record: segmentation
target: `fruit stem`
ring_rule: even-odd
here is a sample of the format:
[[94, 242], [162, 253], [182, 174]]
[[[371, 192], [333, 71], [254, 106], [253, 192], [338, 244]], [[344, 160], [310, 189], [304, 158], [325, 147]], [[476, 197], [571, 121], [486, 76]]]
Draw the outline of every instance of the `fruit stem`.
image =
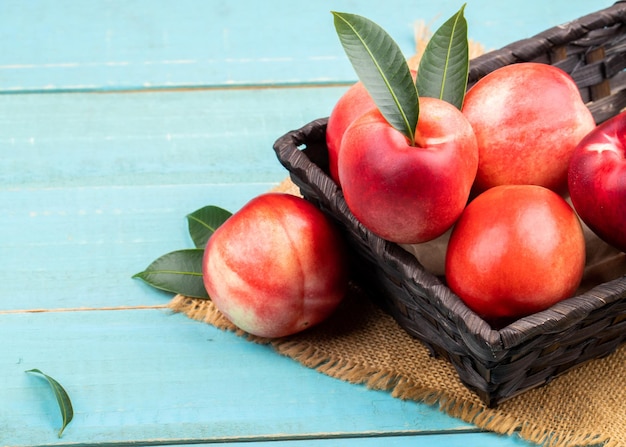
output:
[[426, 142], [425, 140], [420, 134], [416, 132], [414, 135], [413, 142], [412, 146], [417, 147], [423, 148], [426, 147]]

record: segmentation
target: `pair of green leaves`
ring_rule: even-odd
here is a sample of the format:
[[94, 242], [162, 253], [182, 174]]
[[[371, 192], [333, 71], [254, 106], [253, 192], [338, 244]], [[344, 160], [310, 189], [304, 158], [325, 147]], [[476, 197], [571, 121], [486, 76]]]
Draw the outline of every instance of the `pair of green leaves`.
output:
[[196, 298], [209, 299], [202, 278], [202, 260], [206, 244], [217, 228], [232, 215], [232, 213], [216, 206], [206, 206], [195, 211], [187, 216], [189, 234], [196, 248], [178, 250], [165, 254], [154, 261], [143, 271], [132, 276], [141, 279], [153, 287], [169, 292]]
[[417, 76], [414, 82], [407, 62], [398, 45], [379, 25], [361, 16], [352, 14], [333, 12], [335, 27], [341, 43], [359, 78], [368, 91], [381, 113], [392, 127], [403, 133], [409, 140], [411, 145], [415, 145], [415, 135], [419, 114], [419, 96], [440, 98], [461, 109], [466, 91], [469, 66], [469, 49], [467, 27], [463, 5], [461, 9], [436, 30], [426, 47], [417, 71]]

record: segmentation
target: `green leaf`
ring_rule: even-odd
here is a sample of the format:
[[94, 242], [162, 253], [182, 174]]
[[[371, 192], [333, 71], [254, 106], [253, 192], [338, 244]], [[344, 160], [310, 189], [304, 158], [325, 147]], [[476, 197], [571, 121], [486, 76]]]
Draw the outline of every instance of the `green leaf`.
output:
[[438, 98], [448, 102], [461, 109], [465, 95], [468, 81], [469, 59], [468, 26], [464, 15], [465, 3], [458, 12], [449, 19], [433, 34], [426, 47], [419, 64], [416, 81], [419, 96]]
[[414, 144], [414, 135], [417, 124], [419, 112], [418, 93], [405, 57], [396, 43], [379, 25], [361, 16], [333, 11], [335, 27], [342, 45], [359, 78], [366, 88], [380, 111], [390, 125], [402, 133]]
[[41, 375], [46, 379], [53, 391], [57, 400], [62, 416], [62, 426], [58, 433], [58, 437], [60, 438], [64, 430], [73, 418], [73, 408], [69, 396], [62, 386], [54, 379], [38, 369], [32, 369], [25, 372], [29, 373], [33, 373]]
[[217, 228], [227, 220], [232, 214], [231, 212], [216, 206], [207, 206], [195, 211], [187, 216], [189, 232], [196, 248], [205, 248], [207, 242]]
[[139, 278], [155, 288], [166, 291], [191, 297], [208, 299], [208, 295], [204, 286], [202, 275], [202, 261], [204, 249], [185, 249], [168, 253], [158, 258], [147, 267], [145, 271], [133, 275], [133, 278]]

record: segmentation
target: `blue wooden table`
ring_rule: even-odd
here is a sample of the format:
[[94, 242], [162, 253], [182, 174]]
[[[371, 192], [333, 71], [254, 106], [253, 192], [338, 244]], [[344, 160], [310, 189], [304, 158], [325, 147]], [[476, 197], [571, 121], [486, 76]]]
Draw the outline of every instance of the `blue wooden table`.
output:
[[[387, 394], [329, 378], [263, 347], [166, 309], [170, 297], [130, 278], [161, 254], [191, 245], [186, 229], [185, 214], [211, 203], [234, 211], [256, 195], [275, 187], [286, 175], [271, 149], [276, 137], [328, 113], [355, 76], [334, 32], [330, 9], [367, 15], [389, 31], [408, 57], [414, 51], [413, 26], [418, 18], [436, 26], [462, 6], [458, 1], [387, 1], [382, 2], [267, 0], [183, 0], [163, 1], [1, 0], [0, 11], [0, 446], [96, 445], [170, 445], [375, 446], [526, 446], [516, 435], [504, 437], [479, 430], [423, 404], [394, 399]], [[611, 0], [527, 0], [523, 2], [473, 0], [465, 8], [472, 38], [488, 48], [495, 48], [613, 4]], [[61, 438], [56, 436], [62, 422], [58, 406], [45, 381], [24, 371], [37, 367], [59, 381], [71, 396], [76, 416]]]

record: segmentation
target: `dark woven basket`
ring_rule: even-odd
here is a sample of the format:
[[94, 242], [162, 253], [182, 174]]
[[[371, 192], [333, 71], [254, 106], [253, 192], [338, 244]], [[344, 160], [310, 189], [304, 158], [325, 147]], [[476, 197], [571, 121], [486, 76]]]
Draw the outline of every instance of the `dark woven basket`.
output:
[[[585, 293], [561, 302], [546, 310], [518, 320], [499, 330], [495, 330], [473, 312], [436, 277], [425, 270], [413, 256], [398, 245], [382, 239], [369, 231], [351, 214], [340, 190], [327, 174], [327, 150], [325, 142], [326, 119], [320, 119], [278, 138], [274, 146], [277, 156], [305, 197], [334, 219], [343, 230], [351, 246], [357, 267], [358, 281], [380, 299], [383, 306], [407, 332], [421, 340], [433, 353], [448, 359], [455, 367], [462, 382], [491, 407], [526, 390], [545, 384], [555, 377], [586, 361], [608, 355], [626, 340], [626, 276], [600, 285]], [[626, 2], [618, 2], [611, 7], [546, 31], [534, 37], [517, 42], [472, 60], [470, 65], [469, 86], [488, 73], [505, 65], [527, 61], [541, 62], [559, 66], [573, 77], [598, 124], [615, 115], [626, 105]]]

